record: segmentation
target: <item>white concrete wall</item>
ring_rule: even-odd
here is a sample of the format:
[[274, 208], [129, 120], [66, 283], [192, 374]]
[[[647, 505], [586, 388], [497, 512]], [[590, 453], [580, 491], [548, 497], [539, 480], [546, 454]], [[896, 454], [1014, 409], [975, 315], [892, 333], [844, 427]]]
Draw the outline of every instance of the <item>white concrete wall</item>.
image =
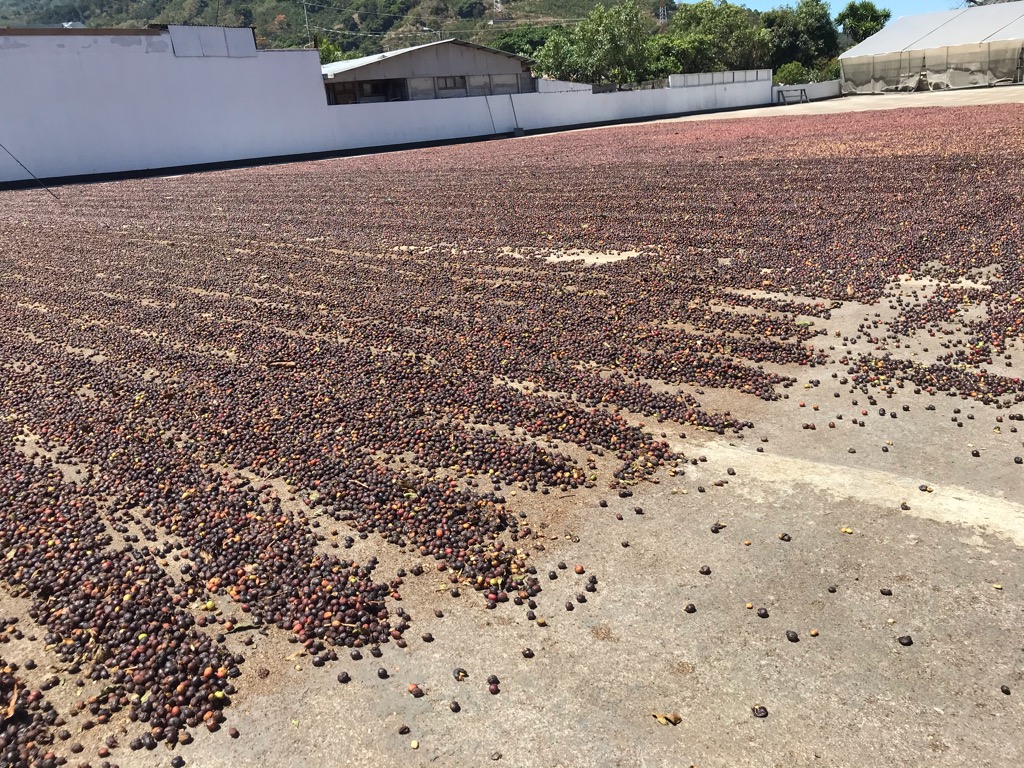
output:
[[773, 103], [778, 101], [777, 95], [780, 90], [805, 89], [809, 101], [813, 101], [839, 97], [841, 93], [842, 80], [831, 80], [822, 82], [814, 83], [799, 84], [787, 86], [773, 86], [772, 91], [772, 99]]
[[697, 73], [675, 74], [669, 75], [669, 87], [673, 88], [692, 87], [710, 84], [724, 84], [763, 81], [772, 81], [772, 69], [756, 69], [754, 70], [743, 70], [714, 73]]
[[[324, 150], [323, 131], [310, 130], [310, 120], [323, 121], [328, 109], [316, 51], [269, 51], [247, 58], [174, 56], [167, 34], [159, 36], [0, 36], [0, 141], [37, 176], [47, 177], [101, 173], [223, 161]], [[28, 178], [24, 171], [0, 150], [0, 181]]]
[[536, 92], [541, 93], [584, 92], [591, 92], [592, 88], [590, 84], [542, 78], [536, 80]]
[[515, 128], [496, 124], [492, 126], [491, 113], [488, 108], [491, 101], [508, 103], [511, 96], [491, 96], [444, 100], [430, 100], [411, 102], [395, 102], [326, 107], [317, 124], [310, 126], [310, 130], [321, 132], [321, 151], [357, 149], [367, 147], [478, 137], [511, 132]]
[[[631, 119], [769, 104], [772, 98], [770, 80], [603, 94], [583, 92], [522, 94], [340, 106], [328, 106], [316, 51], [264, 52], [244, 58], [174, 55], [167, 34], [130, 36], [0, 35], [0, 141], [37, 176], [44, 178], [122, 172], [473, 137]], [[27, 180], [31, 176], [0, 150], [0, 183]]]
[[670, 88], [602, 94], [577, 93], [535, 94], [523, 94], [512, 97], [521, 128], [528, 131], [553, 128], [562, 125], [577, 125], [701, 111], [723, 110], [771, 103], [771, 81], [758, 81], [688, 88]]

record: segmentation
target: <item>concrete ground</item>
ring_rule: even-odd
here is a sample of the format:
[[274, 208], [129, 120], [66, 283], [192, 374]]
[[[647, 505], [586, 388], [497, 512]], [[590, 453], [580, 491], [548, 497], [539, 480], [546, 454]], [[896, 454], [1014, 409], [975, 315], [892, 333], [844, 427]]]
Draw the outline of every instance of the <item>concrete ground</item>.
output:
[[[801, 431], [802, 412], [793, 400], [767, 407], [754, 433], [741, 442], [710, 438], [702, 449], [708, 460], [691, 473], [598, 508], [593, 494], [565, 500], [538, 568], [558, 573], [538, 601], [545, 628], [526, 620], [524, 607], [487, 611], [473, 595], [454, 600], [421, 579], [405, 597], [419, 631], [430, 631], [438, 641], [387, 652], [383, 660], [344, 661], [320, 670], [280, 660], [291, 647], [267, 638], [250, 658], [248, 677], [261, 662], [273, 671], [262, 690], [240, 697], [231, 719], [247, 737], [240, 743], [198, 734], [203, 766], [243, 765], [258, 755], [270, 765], [484, 765], [500, 754], [500, 763], [517, 766], [901, 766], [1020, 765], [1024, 758], [1022, 610], [1024, 521], [1019, 470], [1013, 479], [1005, 469], [1020, 440], [991, 439], [992, 416], [980, 407], [967, 435], [948, 421], [953, 399], [926, 413], [924, 399], [910, 395], [885, 404], [911, 404], [911, 417], [895, 421], [874, 416], [863, 429], [847, 427], [838, 433]], [[850, 420], [858, 411], [845, 388], [824, 385], [813, 394]], [[572, 573], [577, 562], [599, 578], [599, 590], [569, 615], [562, 604], [579, 593], [587, 577]], [[376, 679], [378, 663], [399, 680], [420, 682], [428, 696], [415, 701], [392, 682]], [[968, 443], [987, 445], [983, 462], [959, 461]], [[490, 697], [483, 681], [492, 673], [500, 678], [502, 693]], [[678, 726], [661, 726], [651, 713], [679, 713]], [[349, 670], [354, 682], [342, 687], [334, 680], [339, 669]], [[469, 681], [455, 682], [452, 667], [469, 670]], [[750, 716], [758, 704], [770, 711], [763, 721]], [[915, 644], [903, 648], [895, 639], [907, 633]], [[453, 698], [462, 704], [458, 715], [448, 711]], [[746, 604], [769, 611], [762, 620]], [[786, 630], [798, 632], [799, 642], [788, 642]], [[429, 618], [440, 605], [445, 618]]]
[[[995, 411], [954, 398], [914, 395], [908, 390], [877, 402], [900, 417], [859, 416], [867, 398], [830, 378], [838, 366], [803, 371], [822, 383], [777, 403], [747, 402], [758, 426], [742, 440], [707, 436], [696, 453], [691, 435], [686, 452], [708, 459], [694, 468], [600, 508], [597, 489], [557, 500], [537, 569], [558, 574], [538, 599], [543, 628], [511, 604], [489, 612], [474, 594], [453, 599], [428, 577], [409, 582], [403, 601], [416, 619], [409, 649], [386, 648], [385, 657], [313, 668], [277, 635], [259, 639], [249, 658], [230, 719], [246, 737], [236, 742], [198, 732], [192, 760], [197, 765], [392, 765], [635, 766], [1015, 766], [1024, 763], [1024, 644], [1019, 633], [1024, 611], [1024, 475], [1011, 456], [1022, 453], [1020, 436], [996, 428]], [[599, 590], [568, 614], [563, 604], [581, 592], [589, 574], [598, 575]], [[123, 765], [164, 766], [164, 756], [124, 756]], [[384, 571], [414, 562], [380, 551]], [[418, 682], [428, 694], [418, 701], [403, 693], [406, 682]], [[949, 416], [955, 407], [975, 417], [959, 429]], [[501, 680], [501, 694], [490, 696], [484, 680], [493, 673]], [[677, 726], [659, 724], [652, 713], [679, 714]], [[815, 432], [800, 428], [818, 403]], [[455, 682], [454, 667], [467, 669], [469, 680]], [[769, 709], [764, 720], [751, 717], [754, 705]], [[334, 679], [342, 669], [354, 679], [345, 686]], [[415, 639], [424, 631], [436, 636], [430, 645]], [[969, 446], [981, 446], [982, 459], [971, 459]], [[261, 666], [271, 671], [265, 682], [255, 676]], [[896, 641], [905, 634], [914, 640], [908, 648]], [[376, 678], [382, 664], [392, 679]], [[824, 425], [842, 415], [835, 431]]]
[[[449, 597], [440, 578], [409, 580], [402, 602], [415, 618], [407, 650], [387, 646], [384, 656], [312, 668], [280, 632], [256, 634], [253, 647], [237, 646], [248, 657], [229, 716], [242, 739], [196, 730], [194, 744], [178, 751], [192, 766], [236, 766], [630, 766], [1024, 766], [1024, 469], [1012, 461], [1024, 452], [1023, 433], [1010, 433], [1007, 412], [958, 398], [872, 391], [872, 397], [839, 382], [846, 365], [788, 369], [800, 381], [785, 400], [769, 403], [732, 392], [704, 391], [700, 400], [709, 408], [742, 412], [758, 425], [742, 437], [688, 436], [686, 455], [707, 457], [681, 475], [642, 485], [630, 500], [596, 488], [556, 497], [511, 499], [548, 522], [543, 550], [534, 554], [545, 585], [537, 610], [546, 626], [526, 620], [526, 608], [509, 604], [489, 612], [476, 594]], [[977, 91], [865, 97], [688, 119], [726, 119], [971, 103], [1024, 102], [1024, 87]], [[857, 324], [881, 309], [849, 303], [824, 325], [830, 336], [857, 336]], [[417, 562], [370, 540], [356, 544], [355, 557], [379, 556], [383, 574]], [[167, 766], [171, 756], [162, 746], [152, 753], [116, 751], [120, 766]], [[427, 695], [414, 700], [404, 688], [417, 681]], [[679, 714], [678, 725], [660, 724], [654, 714]], [[487, 676], [500, 678], [500, 695], [488, 694]], [[597, 593], [582, 592], [589, 574], [598, 576]], [[17, 601], [3, 597], [0, 612], [18, 609]], [[1011, 344], [1015, 367], [1018, 376], [1022, 349]], [[469, 680], [456, 682], [454, 667], [467, 669]], [[346, 686], [335, 679], [343, 669], [353, 678]], [[751, 716], [756, 706], [767, 708], [766, 719]], [[436, 643], [418, 641], [422, 632], [433, 633]], [[578, 593], [588, 600], [565, 610]], [[17, 642], [3, 650], [15, 659]]]

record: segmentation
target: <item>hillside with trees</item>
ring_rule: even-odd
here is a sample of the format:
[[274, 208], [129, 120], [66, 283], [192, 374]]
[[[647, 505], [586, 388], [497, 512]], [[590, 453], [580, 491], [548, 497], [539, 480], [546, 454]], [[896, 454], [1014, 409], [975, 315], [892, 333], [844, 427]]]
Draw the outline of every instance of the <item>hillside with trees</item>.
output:
[[660, 21], [658, 0], [628, 0], [608, 7], [590, 0], [506, 0], [495, 5], [493, 0], [281, 0], [0, 0], [0, 26], [23, 26], [77, 23], [92, 27], [136, 27], [151, 24], [215, 24], [254, 27], [260, 46], [284, 48], [318, 46], [325, 62], [453, 37], [458, 37], [534, 58], [538, 74], [584, 82], [623, 84], [664, 77], [671, 73], [772, 67], [782, 82], [823, 79], [836, 76], [839, 51], [883, 28], [891, 14], [868, 0], [853, 0], [833, 19], [824, 0], [781, 0], [778, 8], [760, 13], [728, 0], [705, 0], [675, 4], [670, 0]]

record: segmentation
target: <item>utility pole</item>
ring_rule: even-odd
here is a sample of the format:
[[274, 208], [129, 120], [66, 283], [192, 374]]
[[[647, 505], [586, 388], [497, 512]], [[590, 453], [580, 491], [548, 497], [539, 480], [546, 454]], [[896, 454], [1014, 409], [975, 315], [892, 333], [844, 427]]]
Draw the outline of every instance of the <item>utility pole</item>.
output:
[[308, 15], [308, 5], [305, 3], [303, 3], [304, 14], [305, 18], [305, 28], [306, 28], [308, 44], [312, 46], [312, 38], [310, 34], [309, 22]]

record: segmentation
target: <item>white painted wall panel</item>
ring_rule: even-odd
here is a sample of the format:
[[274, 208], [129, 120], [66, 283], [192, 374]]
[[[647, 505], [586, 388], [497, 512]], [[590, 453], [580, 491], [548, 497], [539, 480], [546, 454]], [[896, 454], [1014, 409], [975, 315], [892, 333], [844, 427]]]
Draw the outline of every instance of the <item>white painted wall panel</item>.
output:
[[541, 130], [559, 126], [614, 121], [674, 114], [768, 104], [772, 96], [770, 80], [758, 82], [688, 88], [648, 90], [605, 94], [571, 93], [545, 94], [521, 94], [512, 97], [521, 127], [526, 130]]
[[[327, 150], [326, 132], [322, 127], [328, 110], [316, 51], [264, 52], [253, 58], [178, 57], [169, 45], [161, 53], [143, 45], [141, 37], [42, 36], [17, 38], [0, 36], [0, 71], [19, 72], [18, 77], [0, 78], [0, 104], [23, 119], [3, 120], [3, 143], [38, 176], [63, 176], [123, 171]], [[20, 170], [13, 178], [7, 169], [0, 181], [28, 177]], [[3, 48], [3, 41], [16, 40], [23, 47]], [[59, 99], [53, 87], [59, 82]]]
[[198, 27], [198, 34], [203, 55], [213, 57], [224, 57], [228, 56], [228, 51], [227, 42], [224, 33], [224, 29], [220, 27]]
[[226, 43], [228, 51], [228, 56], [240, 58], [245, 57], [255, 57], [257, 53], [254, 34], [252, 30], [248, 28], [225, 28], [224, 31]]
[[344, 107], [327, 107], [327, 120], [320, 123], [329, 129], [328, 143], [331, 149], [339, 150], [464, 138], [493, 135], [494, 131], [488, 109], [488, 97], [473, 97], [456, 100], [436, 100], [413, 102], [397, 102], [353, 105]]
[[169, 26], [168, 30], [174, 53], [178, 57], [203, 57], [202, 44], [199, 35], [199, 28], [186, 26]]
[[513, 133], [518, 126], [516, 114], [511, 95], [491, 96], [486, 100], [495, 133]]

